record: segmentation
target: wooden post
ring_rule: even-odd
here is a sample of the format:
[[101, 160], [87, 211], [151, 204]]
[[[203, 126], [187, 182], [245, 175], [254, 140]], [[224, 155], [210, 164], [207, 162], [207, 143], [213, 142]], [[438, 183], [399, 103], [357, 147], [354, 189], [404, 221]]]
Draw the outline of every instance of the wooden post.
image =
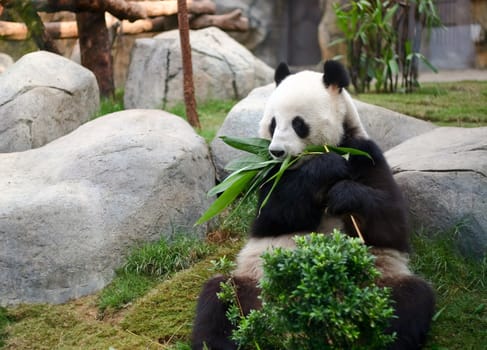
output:
[[81, 62], [83, 66], [89, 69], [95, 74], [99, 87], [101, 96], [108, 97], [114, 96], [113, 66], [110, 45], [109, 35], [105, 20], [105, 14], [102, 12], [81, 12], [76, 14], [78, 28]]
[[191, 49], [189, 35], [189, 24], [187, 10], [187, 5], [185, 0], [178, 0], [178, 22], [180, 38], [180, 43], [182, 55], [183, 77], [183, 85], [185, 105], [188, 122], [194, 127], [201, 128], [196, 109], [196, 103], [195, 99], [192, 66]]

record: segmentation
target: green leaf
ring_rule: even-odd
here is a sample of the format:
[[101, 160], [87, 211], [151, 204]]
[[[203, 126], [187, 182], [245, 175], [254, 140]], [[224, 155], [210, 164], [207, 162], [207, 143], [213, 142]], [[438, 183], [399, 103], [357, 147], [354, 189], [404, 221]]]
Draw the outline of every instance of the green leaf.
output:
[[231, 161], [225, 166], [225, 170], [232, 171], [237, 171], [244, 168], [251, 170], [252, 169], [257, 169], [268, 166], [270, 164], [280, 163], [276, 160], [267, 158], [257, 155], [250, 155], [250, 156], [239, 158]]
[[220, 213], [222, 211], [237, 198], [238, 195], [247, 187], [250, 182], [258, 172], [257, 170], [251, 170], [253, 171], [242, 172], [240, 177], [218, 197], [201, 217], [196, 221], [195, 225], [201, 224], [209, 220]]
[[308, 146], [305, 150], [308, 154], [319, 153], [328, 153], [328, 151], [332, 151], [340, 155], [348, 155], [346, 154], [352, 155], [365, 156], [373, 161], [373, 158], [366, 152], [358, 149], [345, 147], [339, 147], [328, 145], [311, 145], [313, 146]]
[[225, 191], [236, 184], [238, 186], [242, 178], [246, 178], [246, 172], [258, 170], [256, 169], [246, 169], [244, 168], [234, 172], [226, 178], [219, 184], [210, 189], [207, 194], [209, 197], [217, 195], [217, 194]]
[[435, 73], [438, 73], [438, 71], [436, 67], [434, 67], [432, 63], [423, 55], [419, 53], [417, 53], [416, 56], [425, 64]]
[[388, 66], [390, 70], [392, 75], [396, 75], [399, 74], [399, 67], [395, 58], [393, 58], [388, 61]]
[[270, 140], [259, 138], [241, 138], [237, 137], [221, 136], [222, 141], [234, 148], [258, 155], [263, 155], [268, 153], [268, 148], [270, 144]]

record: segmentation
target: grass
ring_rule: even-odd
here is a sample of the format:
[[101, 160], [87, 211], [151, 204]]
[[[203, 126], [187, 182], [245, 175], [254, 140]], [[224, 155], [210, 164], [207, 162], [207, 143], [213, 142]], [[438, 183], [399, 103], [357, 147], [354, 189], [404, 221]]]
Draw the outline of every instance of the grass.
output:
[[[209, 143], [215, 136], [223, 121], [230, 110], [236, 103], [238, 101], [230, 100], [223, 101], [217, 100], [213, 100], [197, 105], [197, 111], [201, 125], [201, 130], [199, 130], [199, 134]], [[169, 112], [182, 117], [186, 119], [185, 105], [181, 103], [167, 110]]]
[[98, 112], [94, 115], [92, 119], [95, 119], [101, 116], [111, 113], [119, 111], [124, 110], [123, 98], [124, 94], [124, 89], [116, 89], [113, 97], [102, 97], [100, 100], [100, 106]]
[[10, 317], [9, 316], [8, 311], [6, 308], [0, 307], [0, 348], [4, 345], [4, 341], [7, 336], [5, 329], [11, 321]]
[[432, 238], [422, 233], [416, 235], [413, 242], [416, 253], [412, 261], [414, 269], [431, 281], [437, 294], [437, 312], [433, 324], [427, 349], [434, 350], [444, 349], [453, 350], [464, 350], [487, 349], [487, 257], [482, 261], [473, 261], [461, 256], [459, 252], [455, 250], [456, 232], [443, 232], [441, 238], [437, 237]]
[[102, 314], [108, 309], [112, 311], [117, 310], [123, 307], [128, 303], [143, 295], [158, 282], [166, 279], [174, 273], [178, 271], [186, 269], [202, 259], [210, 253], [210, 247], [202, 242], [199, 238], [181, 234], [170, 238], [162, 237], [158, 242], [145, 244], [131, 253], [123, 266], [117, 271], [114, 279], [100, 294], [98, 306]]
[[428, 83], [422, 84], [421, 88], [416, 92], [409, 94], [402, 93], [390, 94], [373, 93], [361, 94], [356, 97], [361, 101], [377, 105], [411, 116], [430, 121], [439, 125], [458, 126], [483, 126], [487, 125], [487, 81], [467, 81], [469, 82]]

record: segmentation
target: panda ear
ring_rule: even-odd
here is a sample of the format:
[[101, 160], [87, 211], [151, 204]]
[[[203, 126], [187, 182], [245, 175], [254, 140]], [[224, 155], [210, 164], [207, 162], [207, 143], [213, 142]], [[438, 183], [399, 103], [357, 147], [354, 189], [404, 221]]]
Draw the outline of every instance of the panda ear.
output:
[[278, 66], [275, 71], [274, 78], [277, 87], [288, 75], [292, 74], [291, 73], [287, 64], [283, 62], [281, 62]]
[[332, 60], [327, 60], [324, 65], [324, 72], [323, 81], [327, 89], [331, 85], [336, 86], [341, 93], [342, 88], [349, 86], [349, 78], [346, 70], [344, 66], [340, 62]]

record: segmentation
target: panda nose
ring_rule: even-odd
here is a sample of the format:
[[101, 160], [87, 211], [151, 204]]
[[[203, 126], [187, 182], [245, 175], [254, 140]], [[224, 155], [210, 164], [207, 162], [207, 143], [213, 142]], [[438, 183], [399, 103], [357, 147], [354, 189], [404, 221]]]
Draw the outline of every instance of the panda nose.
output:
[[284, 157], [286, 152], [284, 150], [274, 149], [270, 149], [269, 151], [271, 155], [275, 158], [282, 158]]

